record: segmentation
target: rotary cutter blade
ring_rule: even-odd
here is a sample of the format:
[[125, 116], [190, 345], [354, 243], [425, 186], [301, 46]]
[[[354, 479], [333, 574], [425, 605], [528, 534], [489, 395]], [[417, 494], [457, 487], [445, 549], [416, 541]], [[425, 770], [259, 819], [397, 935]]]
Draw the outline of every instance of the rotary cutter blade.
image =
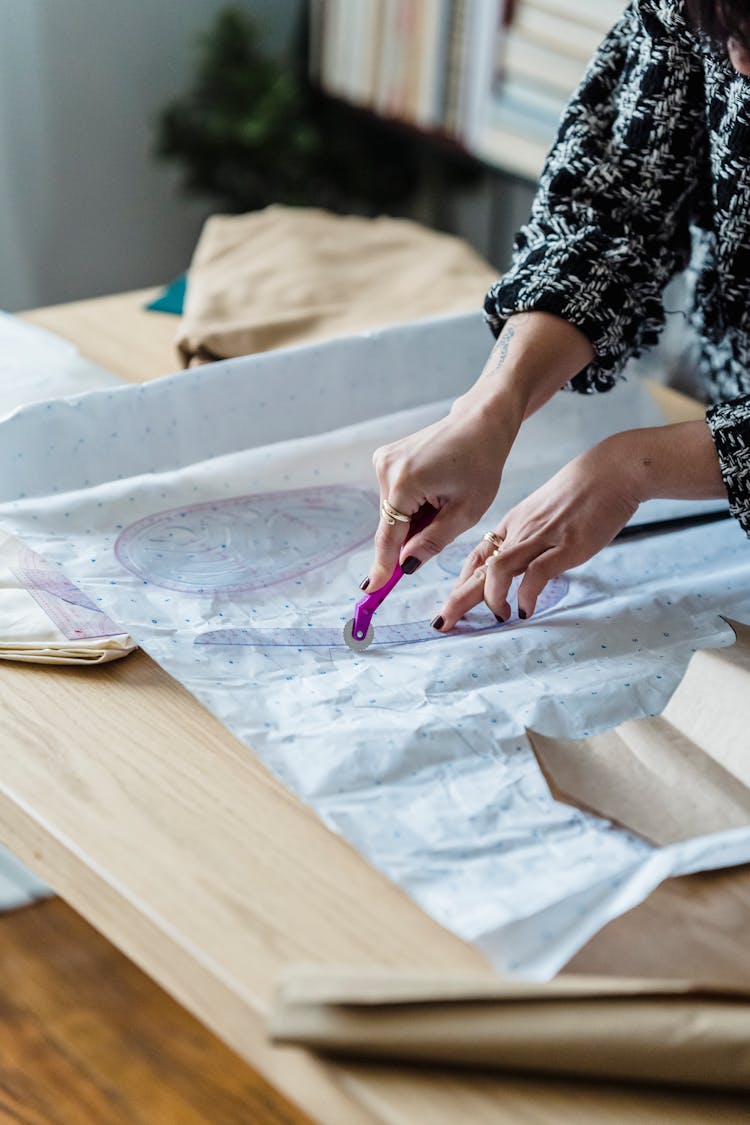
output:
[[[357, 603], [353, 618], [345, 624], [343, 638], [348, 647], [357, 652], [364, 651], [372, 642], [374, 635], [373, 627], [371, 623], [372, 616], [388, 594], [403, 576], [404, 572], [401, 566], [397, 564], [390, 578], [381, 588], [368, 594]], [[437, 513], [437, 509], [426, 503], [415, 515], [411, 521], [408, 539], [426, 527]]]
[[354, 632], [354, 617], [345, 624], [343, 631], [343, 638], [347, 646], [354, 651], [361, 652], [368, 648], [374, 637], [374, 630], [371, 622], [361, 638], [355, 637]]

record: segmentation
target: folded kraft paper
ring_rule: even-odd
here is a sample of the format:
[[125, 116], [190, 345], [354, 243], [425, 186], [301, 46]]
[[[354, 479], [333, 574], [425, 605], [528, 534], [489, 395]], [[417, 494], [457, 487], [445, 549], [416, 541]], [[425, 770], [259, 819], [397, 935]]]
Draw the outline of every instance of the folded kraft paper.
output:
[[387, 972], [359, 972], [313, 967], [291, 971], [282, 978], [269, 1032], [276, 1044], [302, 1046], [327, 1054], [369, 1059], [520, 1072], [532, 1072], [610, 1080], [750, 1089], [750, 1045], [747, 1034], [750, 1017], [750, 987], [698, 985], [685, 981], [664, 981], [568, 976], [543, 984], [485, 978], [432, 976]]

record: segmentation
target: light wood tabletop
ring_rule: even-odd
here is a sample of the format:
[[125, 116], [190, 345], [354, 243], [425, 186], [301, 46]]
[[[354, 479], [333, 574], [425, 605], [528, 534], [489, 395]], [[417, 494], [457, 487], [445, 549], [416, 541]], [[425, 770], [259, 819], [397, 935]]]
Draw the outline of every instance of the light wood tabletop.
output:
[[[683, 1123], [747, 1121], [747, 1098], [710, 1094], [335, 1063], [268, 1045], [266, 1023], [277, 973], [294, 962], [489, 973], [482, 955], [433, 921], [286, 790], [211, 714], [141, 651], [118, 663], [83, 669], [4, 664], [0, 672], [3, 731], [0, 749], [0, 823], [3, 840], [90, 922], [310, 1116], [324, 1125], [500, 1123], [551, 1125], [678, 1120]], [[670, 881], [637, 910], [609, 925], [575, 959], [575, 971], [736, 977], [747, 963], [746, 937], [750, 915], [750, 874], [746, 869]], [[25, 317], [73, 341], [91, 359], [135, 382], [176, 370], [175, 317], [143, 311], [149, 290], [35, 311]], [[676, 417], [695, 416], [695, 404], [661, 392]]]

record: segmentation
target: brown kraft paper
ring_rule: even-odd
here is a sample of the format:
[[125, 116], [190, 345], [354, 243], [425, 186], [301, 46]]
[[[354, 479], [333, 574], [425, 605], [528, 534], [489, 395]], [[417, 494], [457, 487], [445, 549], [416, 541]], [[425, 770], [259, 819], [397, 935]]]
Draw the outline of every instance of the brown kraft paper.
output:
[[741, 987], [698, 985], [689, 982], [566, 976], [541, 984], [480, 977], [454, 977], [313, 968], [288, 972], [281, 981], [270, 1029], [271, 1038], [278, 1044], [302, 1046], [327, 1054], [374, 1060], [572, 1076], [625, 1081], [750, 1089], [750, 990]]
[[528, 730], [530, 742], [554, 798], [609, 819], [661, 846], [728, 829], [750, 825], [750, 626], [729, 621], [737, 637], [733, 646], [694, 653], [683, 678], [661, 716], [628, 721], [609, 731], [581, 740], [552, 738]]

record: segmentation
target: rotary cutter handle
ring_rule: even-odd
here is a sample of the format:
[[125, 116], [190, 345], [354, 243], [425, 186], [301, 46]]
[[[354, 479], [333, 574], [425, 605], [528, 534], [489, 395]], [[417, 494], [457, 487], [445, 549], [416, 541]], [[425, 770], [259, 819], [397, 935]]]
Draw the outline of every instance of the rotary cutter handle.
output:
[[[391, 576], [383, 586], [362, 598], [356, 605], [353, 618], [348, 621], [343, 630], [343, 636], [347, 645], [355, 651], [362, 651], [371, 645], [374, 635], [371, 618], [387, 596], [405, 574], [401, 566], [397, 564]], [[412, 518], [406, 542], [429, 525], [437, 514], [437, 509], [425, 503]]]

